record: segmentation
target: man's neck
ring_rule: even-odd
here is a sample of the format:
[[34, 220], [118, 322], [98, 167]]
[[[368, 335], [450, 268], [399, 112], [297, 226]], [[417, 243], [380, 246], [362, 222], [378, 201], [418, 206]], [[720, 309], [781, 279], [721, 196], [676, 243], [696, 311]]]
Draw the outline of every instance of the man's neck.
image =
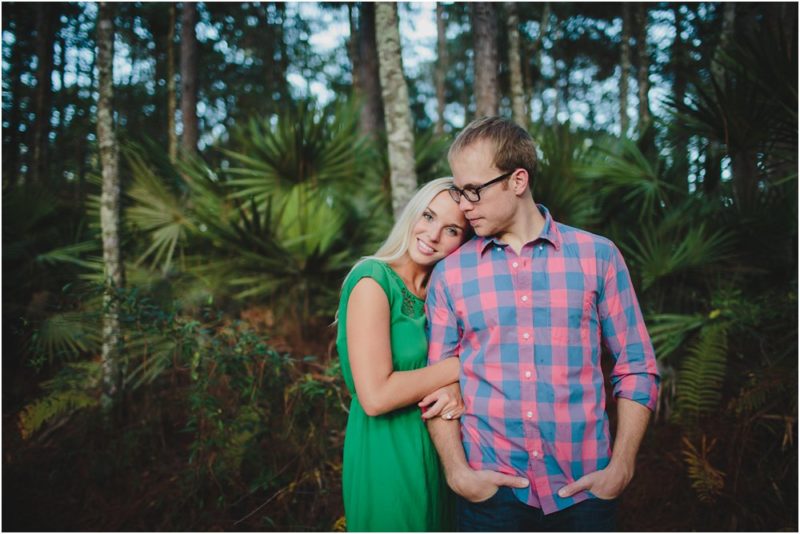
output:
[[519, 210], [515, 215], [508, 229], [502, 232], [498, 233], [497, 238], [503, 242], [508, 244], [518, 254], [526, 243], [532, 242], [540, 236], [544, 228], [545, 223], [545, 219], [532, 199], [528, 202], [521, 203]]

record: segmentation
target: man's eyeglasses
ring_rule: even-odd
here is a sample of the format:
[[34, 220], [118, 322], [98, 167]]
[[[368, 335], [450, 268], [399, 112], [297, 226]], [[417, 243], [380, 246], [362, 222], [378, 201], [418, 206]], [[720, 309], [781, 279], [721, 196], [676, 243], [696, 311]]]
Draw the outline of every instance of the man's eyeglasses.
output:
[[480, 191], [511, 176], [516, 171], [511, 171], [495, 178], [477, 187], [469, 187], [462, 189], [459, 188], [454, 185], [449, 188], [449, 193], [451, 197], [456, 203], [460, 203], [461, 196], [464, 196], [470, 203], [476, 203], [480, 201]]

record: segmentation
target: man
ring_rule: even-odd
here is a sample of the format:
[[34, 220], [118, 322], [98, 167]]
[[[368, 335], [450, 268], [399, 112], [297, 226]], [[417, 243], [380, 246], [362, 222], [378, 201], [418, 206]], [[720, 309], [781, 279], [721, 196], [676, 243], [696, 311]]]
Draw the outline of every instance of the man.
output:
[[[430, 280], [427, 301], [430, 364], [452, 355], [461, 358], [460, 384], [466, 409], [460, 423], [437, 418], [427, 423], [451, 487], [458, 495], [458, 526], [461, 531], [614, 531], [615, 500], [633, 477], [635, 457], [656, 401], [658, 376], [652, 345], [624, 262], [617, 248], [607, 239], [555, 222], [545, 207], [535, 204], [531, 191], [536, 162], [536, 147], [526, 131], [510, 121], [492, 117], [474, 121], [455, 139], [448, 156], [456, 185], [451, 192], [477, 235], [435, 267]], [[617, 402], [618, 427], [612, 455], [605, 403], [604, 381], [600, 361], [603, 346], [614, 359], [611, 381]]]

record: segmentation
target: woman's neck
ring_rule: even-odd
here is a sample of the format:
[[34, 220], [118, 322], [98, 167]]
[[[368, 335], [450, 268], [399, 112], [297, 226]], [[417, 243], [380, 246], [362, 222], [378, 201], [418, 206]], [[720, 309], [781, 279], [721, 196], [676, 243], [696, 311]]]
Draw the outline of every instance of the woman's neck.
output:
[[414, 262], [406, 255], [391, 263], [390, 266], [403, 280], [408, 289], [421, 298], [425, 297], [427, 283], [432, 267], [422, 266]]

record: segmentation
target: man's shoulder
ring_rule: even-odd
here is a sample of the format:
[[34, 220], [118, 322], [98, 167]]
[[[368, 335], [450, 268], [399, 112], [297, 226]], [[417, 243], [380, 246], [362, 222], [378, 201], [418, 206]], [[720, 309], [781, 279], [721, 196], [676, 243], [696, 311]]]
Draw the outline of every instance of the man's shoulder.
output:
[[484, 240], [478, 236], [474, 236], [455, 251], [437, 263], [433, 270], [433, 274], [439, 276], [443, 276], [447, 273], [452, 273], [475, 264], [480, 255], [481, 248], [484, 244]]
[[563, 246], [580, 256], [592, 255], [601, 259], [608, 259], [613, 255], [616, 250], [616, 246], [613, 241], [606, 237], [586, 230], [570, 226], [562, 223], [556, 222]]

